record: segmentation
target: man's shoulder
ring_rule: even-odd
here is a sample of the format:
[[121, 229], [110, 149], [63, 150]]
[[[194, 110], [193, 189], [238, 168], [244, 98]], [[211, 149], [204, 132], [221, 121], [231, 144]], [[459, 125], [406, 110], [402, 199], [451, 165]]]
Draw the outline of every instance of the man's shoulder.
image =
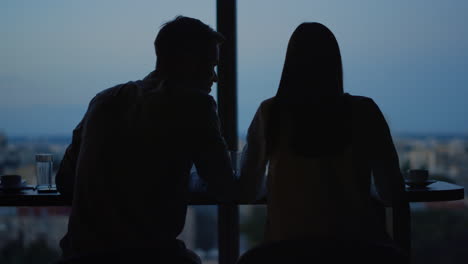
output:
[[95, 95], [92, 99], [89, 104], [90, 107], [93, 106], [115, 104], [124, 104], [132, 101], [138, 95], [139, 91], [138, 87], [137, 82], [133, 81], [128, 81], [128, 82], [115, 85], [109, 88], [103, 90]]
[[113, 97], [116, 97], [120, 95], [126, 91], [123, 90], [129, 90], [126, 88], [134, 87], [132, 88], [136, 87], [136, 83], [133, 81], [128, 81], [128, 82], [115, 85], [109, 88], [105, 89], [100, 92], [96, 94], [95, 98], [97, 99]]

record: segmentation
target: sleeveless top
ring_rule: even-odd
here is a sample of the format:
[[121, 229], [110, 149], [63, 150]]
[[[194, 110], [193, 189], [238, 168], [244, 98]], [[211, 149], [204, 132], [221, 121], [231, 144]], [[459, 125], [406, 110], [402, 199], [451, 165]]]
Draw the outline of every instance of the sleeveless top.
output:
[[[273, 98], [264, 101], [259, 108], [249, 129], [243, 157], [240, 183], [241, 191], [247, 195], [246, 200], [257, 198], [259, 187], [267, 170], [266, 184], [267, 196], [267, 218], [265, 240], [272, 241], [307, 238], [362, 239], [387, 242], [388, 238], [382, 212], [383, 207], [376, 204], [372, 194], [372, 170], [380, 183], [386, 182], [378, 186], [382, 198], [390, 202], [399, 199], [403, 182], [400, 178], [398, 159], [387, 126], [374, 121], [372, 114], [378, 115], [381, 111], [373, 111], [369, 109], [378, 110], [372, 100], [364, 97], [350, 96], [351, 106], [357, 110], [352, 122], [352, 141], [344, 150], [333, 154], [317, 157], [308, 157], [297, 155], [291, 148], [292, 130], [291, 118], [284, 114], [280, 116], [280, 126], [276, 145], [267, 155], [266, 150], [266, 134], [268, 117], [273, 103]], [[379, 150], [373, 148], [373, 141], [378, 139], [384, 146]], [[368, 134], [379, 131], [381, 136], [373, 137]], [[373, 161], [373, 154], [380, 162]]]

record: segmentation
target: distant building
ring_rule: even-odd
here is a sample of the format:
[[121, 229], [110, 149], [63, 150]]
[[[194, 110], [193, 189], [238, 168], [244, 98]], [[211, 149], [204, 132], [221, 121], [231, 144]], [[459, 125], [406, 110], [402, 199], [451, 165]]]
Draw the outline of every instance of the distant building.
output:
[[6, 133], [0, 132], [0, 151], [3, 151], [1, 150], [6, 149], [7, 145], [7, 138], [5, 134]]
[[1, 208], [0, 213], [0, 242], [0, 248], [10, 241], [20, 241], [24, 247], [39, 239], [44, 239], [49, 247], [56, 250], [59, 250], [59, 240], [65, 235], [67, 228], [69, 209], [68, 207], [18, 207], [14, 208]]
[[465, 190], [468, 195], [468, 140], [461, 138], [444, 139], [430, 138], [423, 139], [419, 138], [396, 138], [395, 143], [399, 156], [402, 169], [417, 169], [424, 168], [429, 170], [430, 175], [438, 175], [447, 177], [452, 179], [459, 185], [465, 186]]

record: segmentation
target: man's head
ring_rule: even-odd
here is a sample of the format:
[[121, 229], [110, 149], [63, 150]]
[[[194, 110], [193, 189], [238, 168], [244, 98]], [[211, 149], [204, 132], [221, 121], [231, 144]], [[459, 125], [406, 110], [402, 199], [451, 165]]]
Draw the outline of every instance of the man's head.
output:
[[224, 40], [223, 36], [199, 20], [187, 17], [179, 16], [174, 19], [164, 24], [160, 30], [154, 42], [157, 59], [156, 69], [166, 78], [184, 82], [188, 81], [195, 82], [199, 85], [206, 86], [208, 90], [214, 82], [218, 80], [214, 69], [218, 62], [218, 46]]

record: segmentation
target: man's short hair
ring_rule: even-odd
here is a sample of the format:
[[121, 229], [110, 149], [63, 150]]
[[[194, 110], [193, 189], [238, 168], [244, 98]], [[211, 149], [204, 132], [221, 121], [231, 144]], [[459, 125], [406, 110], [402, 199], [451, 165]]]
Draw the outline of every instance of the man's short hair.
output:
[[156, 54], [158, 60], [158, 64], [167, 60], [170, 61], [176, 58], [187, 56], [199, 56], [203, 57], [213, 45], [219, 44], [224, 41], [224, 37], [209, 26], [197, 19], [181, 16], [177, 16], [176, 18], [162, 25], [162, 26], [154, 42]]

